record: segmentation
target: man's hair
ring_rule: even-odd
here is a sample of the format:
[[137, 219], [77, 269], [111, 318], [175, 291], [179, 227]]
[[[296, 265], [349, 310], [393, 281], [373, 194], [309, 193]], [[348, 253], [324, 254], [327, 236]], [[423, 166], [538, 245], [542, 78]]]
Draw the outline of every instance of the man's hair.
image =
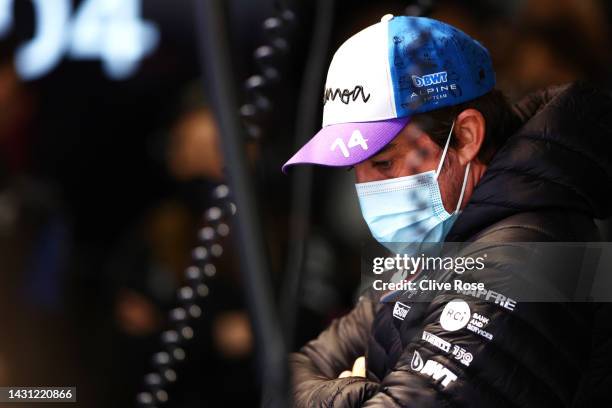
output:
[[[414, 115], [411, 121], [430, 136], [435, 143], [442, 147], [445, 145], [453, 121], [459, 113], [467, 109], [476, 109], [482, 114], [485, 120], [485, 136], [477, 158], [487, 165], [500, 147], [505, 143], [509, 136], [518, 129], [519, 121], [507, 99], [501, 91], [495, 89], [473, 100], [457, 105]], [[450, 147], [455, 146], [456, 138], [451, 138]]]

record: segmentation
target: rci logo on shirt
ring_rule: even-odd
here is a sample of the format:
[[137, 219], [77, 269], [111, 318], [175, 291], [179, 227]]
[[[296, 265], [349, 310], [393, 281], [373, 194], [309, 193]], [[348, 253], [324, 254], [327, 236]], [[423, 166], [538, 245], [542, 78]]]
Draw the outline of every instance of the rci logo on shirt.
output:
[[443, 329], [449, 331], [456, 331], [466, 326], [470, 320], [471, 312], [468, 305], [464, 300], [456, 299], [449, 302], [444, 308], [440, 317], [440, 323]]
[[447, 71], [442, 71], [436, 73], [425, 75], [421, 77], [412, 74], [412, 80], [415, 86], [419, 88], [426, 86], [434, 85], [447, 82]]
[[393, 316], [401, 320], [404, 320], [407, 314], [411, 307], [400, 302], [396, 302], [393, 311]]
[[448, 369], [442, 364], [430, 359], [424, 362], [418, 351], [415, 350], [411, 361], [411, 369], [422, 374], [430, 377], [437, 381], [437, 380], [441, 380], [441, 384], [444, 388], [457, 379], [457, 375]]

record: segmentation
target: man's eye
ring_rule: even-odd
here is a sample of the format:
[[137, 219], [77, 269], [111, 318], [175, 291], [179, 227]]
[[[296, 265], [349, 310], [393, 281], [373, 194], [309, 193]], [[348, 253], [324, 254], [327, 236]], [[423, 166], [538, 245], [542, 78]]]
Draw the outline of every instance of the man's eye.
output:
[[373, 167], [380, 169], [389, 169], [392, 165], [392, 160], [382, 160], [378, 161], [374, 161], [373, 163]]

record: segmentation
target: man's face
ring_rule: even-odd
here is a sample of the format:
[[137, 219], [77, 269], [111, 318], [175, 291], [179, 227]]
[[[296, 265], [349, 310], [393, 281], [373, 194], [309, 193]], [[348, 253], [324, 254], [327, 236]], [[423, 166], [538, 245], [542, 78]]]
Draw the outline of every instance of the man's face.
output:
[[[437, 169], [443, 149], [434, 142], [429, 136], [413, 123], [409, 123], [387, 146], [376, 155], [365, 161], [354, 166], [357, 183], [376, 181], [413, 175]], [[445, 159], [442, 171], [438, 179], [444, 205], [447, 211], [451, 213], [455, 210], [460, 193], [465, 168], [460, 165], [456, 159], [453, 149], [449, 149]]]

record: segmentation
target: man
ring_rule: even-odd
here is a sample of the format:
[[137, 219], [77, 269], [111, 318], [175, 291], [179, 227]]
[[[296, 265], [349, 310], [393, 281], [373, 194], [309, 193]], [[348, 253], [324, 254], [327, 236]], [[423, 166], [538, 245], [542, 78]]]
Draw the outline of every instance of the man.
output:
[[[511, 108], [496, 89], [490, 54], [481, 44], [449, 25], [427, 18], [388, 16], [347, 40], [337, 51], [330, 65], [325, 91], [323, 129], [285, 164], [284, 168], [301, 163], [354, 167], [362, 213], [375, 239], [390, 248], [414, 253], [413, 243], [465, 242], [471, 254], [489, 256], [482, 269], [461, 274], [463, 279], [486, 283], [484, 291], [442, 291], [425, 296], [418, 291], [382, 293], [368, 291], [348, 315], [333, 322], [322, 334], [291, 357], [296, 407], [442, 407], [591, 406], [604, 400], [609, 386], [610, 338], [609, 307], [600, 304], [570, 303], [583, 259], [565, 258], [552, 269], [540, 268], [524, 272], [536, 243], [599, 241], [599, 233], [592, 219], [610, 217], [612, 206], [612, 99], [607, 95], [581, 83], [541, 91]], [[440, 271], [441, 281], [453, 277]], [[426, 279], [419, 271], [412, 280]]]

